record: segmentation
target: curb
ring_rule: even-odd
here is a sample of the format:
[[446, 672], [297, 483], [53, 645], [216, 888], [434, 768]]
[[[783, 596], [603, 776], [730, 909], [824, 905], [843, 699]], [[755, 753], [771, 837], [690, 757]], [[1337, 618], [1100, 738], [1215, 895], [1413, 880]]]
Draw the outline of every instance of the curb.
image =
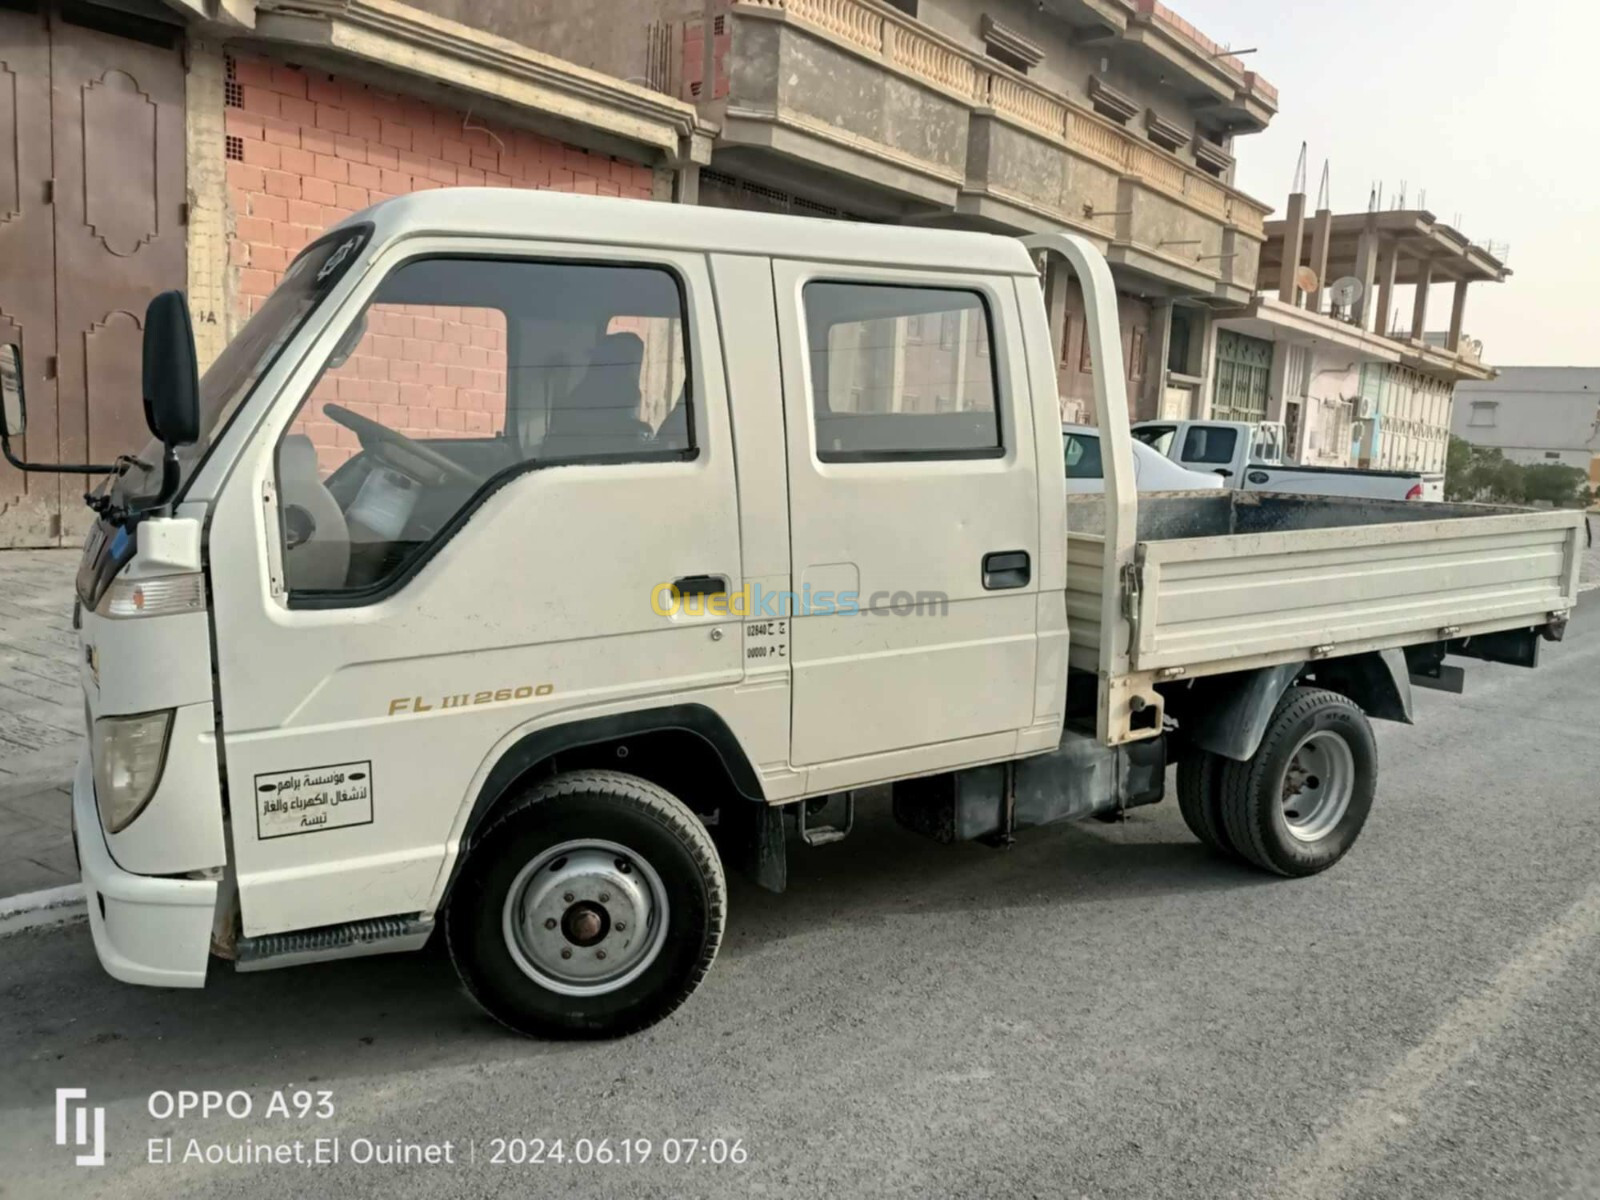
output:
[[28, 929], [65, 924], [85, 919], [87, 915], [84, 890], [80, 883], [0, 899], [0, 938]]

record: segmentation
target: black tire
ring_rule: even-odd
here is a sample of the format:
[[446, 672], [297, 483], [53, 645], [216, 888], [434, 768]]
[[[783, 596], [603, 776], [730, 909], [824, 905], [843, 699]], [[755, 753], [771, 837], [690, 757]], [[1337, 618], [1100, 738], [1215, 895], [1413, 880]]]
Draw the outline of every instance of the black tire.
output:
[[[1280, 699], [1256, 754], [1246, 762], [1223, 760], [1220, 779], [1221, 807], [1227, 835], [1240, 856], [1264, 870], [1291, 878], [1317, 874], [1337, 863], [1355, 842], [1369, 814], [1377, 784], [1377, 747], [1371, 728], [1360, 708], [1347, 697], [1323, 689], [1292, 687]], [[1285, 794], [1289, 769], [1303, 743], [1315, 735], [1322, 735], [1348, 748], [1351, 775], [1347, 803], [1326, 828], [1308, 840], [1291, 833], [1289, 812], [1299, 819]]]
[[[643, 779], [614, 771], [584, 770], [561, 775], [537, 785], [512, 804], [472, 846], [449, 900], [445, 923], [449, 952], [465, 988], [490, 1015], [519, 1033], [547, 1037], [615, 1037], [642, 1030], [669, 1015], [694, 993], [716, 956], [724, 928], [727, 883], [709, 833], [690, 809], [663, 789]], [[563, 870], [583, 853], [595, 860], [612, 854], [610, 849], [567, 851], [541, 866], [541, 856], [568, 843], [593, 843], [627, 850], [612, 861], [634, 890], [664, 899], [666, 915], [658, 931], [652, 919], [624, 936], [614, 914], [631, 911], [613, 902], [603, 875], [576, 875], [572, 888], [586, 892], [568, 912], [588, 907], [600, 940], [559, 942], [571, 936], [565, 915], [553, 935], [536, 932], [556, 924], [512, 918], [508, 898], [515, 883], [520, 894], [532, 895], [541, 872]], [[586, 969], [602, 969], [586, 957], [611, 947], [613, 962], [637, 955], [636, 975], [596, 984], [613, 989], [574, 995], [557, 989], [573, 982], [539, 977], [540, 961], [559, 971], [553, 952], [529, 950], [528, 942], [559, 945], [583, 957]], [[636, 950], [648, 930], [654, 951]], [[552, 891], [544, 892], [546, 903], [557, 903]], [[572, 891], [560, 898], [571, 905]]]
[[1210, 752], [1194, 748], [1179, 764], [1175, 775], [1180, 812], [1186, 824], [1197, 839], [1208, 848], [1231, 859], [1240, 859], [1227, 832], [1221, 810], [1220, 778], [1223, 760]]

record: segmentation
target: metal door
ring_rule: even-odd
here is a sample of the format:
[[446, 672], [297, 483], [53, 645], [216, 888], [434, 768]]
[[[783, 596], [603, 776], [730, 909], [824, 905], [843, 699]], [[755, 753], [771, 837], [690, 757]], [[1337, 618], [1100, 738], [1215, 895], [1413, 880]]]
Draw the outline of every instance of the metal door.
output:
[[[144, 305], [156, 291], [184, 286], [186, 278], [184, 73], [176, 29], [149, 24], [150, 43], [69, 23], [48, 12], [27, 13], [0, 9], [0, 337], [22, 344], [29, 404], [29, 435], [20, 448], [35, 462], [105, 462], [146, 442], [138, 374]], [[0, 463], [0, 546], [55, 545], [80, 537], [92, 517], [77, 500], [87, 481], [78, 476], [28, 476]]]
[[[60, 455], [66, 461], [110, 462], [117, 454], [136, 452], [148, 439], [139, 395], [143, 310], [154, 293], [186, 284], [184, 72], [177, 44], [158, 46], [55, 20], [51, 34], [52, 128], [54, 144], [55, 241]], [[93, 515], [75, 500], [82, 481], [69, 477], [63, 482], [62, 537], [69, 541], [83, 535]]]
[[[39, 460], [54, 461], [58, 458], [56, 389], [51, 365], [56, 356], [53, 223], [47, 197], [51, 167], [49, 37], [42, 15], [0, 9], [0, 339], [22, 346], [29, 411], [29, 435], [13, 444], [14, 451]], [[23, 474], [0, 460], [0, 547], [54, 545], [59, 534], [60, 476]]]

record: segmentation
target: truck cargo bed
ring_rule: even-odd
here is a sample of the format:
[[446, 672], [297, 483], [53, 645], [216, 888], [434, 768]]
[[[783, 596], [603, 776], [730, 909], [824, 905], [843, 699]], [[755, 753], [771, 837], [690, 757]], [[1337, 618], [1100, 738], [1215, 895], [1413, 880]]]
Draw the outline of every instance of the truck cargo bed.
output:
[[[1139, 504], [1134, 576], [1123, 581], [1125, 615], [1132, 623], [1130, 669], [1204, 675], [1302, 658], [1325, 657], [1543, 624], [1575, 604], [1583, 534], [1582, 514], [1572, 511], [1532, 511], [1463, 504], [1440, 504], [1226, 491], [1142, 495]], [[1098, 494], [1068, 496], [1068, 614], [1072, 665], [1089, 670], [1097, 669], [1104, 553], [1104, 499]]]

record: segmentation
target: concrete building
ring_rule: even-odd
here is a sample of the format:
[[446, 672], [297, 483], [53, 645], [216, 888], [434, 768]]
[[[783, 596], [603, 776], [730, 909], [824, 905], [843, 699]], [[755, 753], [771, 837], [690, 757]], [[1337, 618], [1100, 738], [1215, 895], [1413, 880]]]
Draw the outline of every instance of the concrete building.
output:
[[1526, 464], [1556, 463], [1585, 470], [1592, 486], [1600, 490], [1600, 367], [1502, 367], [1493, 381], [1463, 383], [1459, 389], [1452, 428], [1455, 435], [1476, 445], [1498, 448], [1511, 460]]
[[[36, 462], [105, 462], [146, 442], [138, 382], [142, 318], [149, 297], [167, 287], [189, 293], [202, 360], [208, 362], [273, 286], [294, 253], [326, 226], [390, 194], [456, 184], [488, 184], [670, 199], [686, 169], [709, 160], [712, 132], [695, 105], [391, 0], [169, 0], [109, 0], [105, 3], [24, 0], [0, 7], [0, 339], [22, 344], [30, 427], [19, 448]], [[89, 520], [80, 476], [23, 475], [0, 462], [0, 547], [66, 545], [80, 540]], [[454, 406], [469, 391], [441, 360], [436, 384], [388, 377], [363, 381], [364, 399], [413, 430], [437, 430], [468, 415]]]
[[[1278, 107], [1275, 88], [1156, 0], [644, 0], [627, 6], [627, 17], [586, 0], [418, 0], [424, 7], [692, 102], [717, 131], [709, 163], [685, 166], [677, 191], [702, 203], [872, 220], [952, 225], [1015, 233], [1068, 229], [1088, 235], [1109, 257], [1121, 292], [1124, 354], [1134, 416], [1154, 416], [1169, 404], [1192, 406], [1204, 390], [1216, 306], [1245, 303], [1254, 292], [1267, 207], [1232, 187], [1236, 138], [1264, 129]], [[1050, 296], [1061, 343], [1059, 375], [1065, 415], [1088, 419], [1094, 367], [1086, 350], [1081, 295], [1060, 281]]]
[[[369, 203], [406, 190], [459, 184], [553, 188], [881, 221], [917, 222], [1020, 232], [1071, 228], [1105, 251], [1121, 288], [1123, 345], [1133, 416], [1201, 409], [1215, 341], [1214, 312], [1254, 295], [1267, 207], [1232, 188], [1235, 142], [1272, 119], [1278, 93], [1263, 79], [1156, 0], [651, 0], [619, 6], [555, 0], [15, 0], [0, 9], [0, 121], [0, 338], [22, 342], [31, 415], [23, 452], [37, 461], [107, 461], [144, 444], [137, 379], [143, 305], [156, 290], [187, 290], [206, 363], [275, 284], [291, 257], [319, 230]], [[339, 382], [353, 400], [418, 433], [458, 428], [469, 396], [480, 396], [449, 349], [429, 361], [365, 354], [374, 377]], [[25, 476], [0, 463], [0, 546], [71, 544], [88, 524], [78, 477]], [[1065, 416], [1089, 420], [1094, 367], [1086, 348], [1081, 294], [1058, 273], [1049, 284]], [[920, 405], [959, 404], [969, 352], [959, 328], [923, 332], [929, 379], [896, 376]], [[489, 344], [464, 347], [486, 372], [498, 350]], [[303, 427], [315, 439], [339, 436], [312, 414]], [[325, 467], [350, 447], [317, 442]], [[385, 325], [414, 329], [415, 315], [387, 314]]]
[[[1209, 412], [1217, 418], [1283, 421], [1290, 452], [1305, 464], [1443, 472], [1448, 444], [1452, 392], [1459, 381], [1492, 379], [1494, 369], [1481, 362], [1481, 346], [1463, 333], [1468, 288], [1475, 282], [1502, 281], [1511, 273], [1499, 260], [1429, 214], [1416, 210], [1335, 214], [1325, 205], [1308, 217], [1305, 194], [1290, 195], [1283, 219], [1267, 222], [1256, 297], [1220, 317]], [[1451, 325], [1441, 338], [1425, 331], [1431, 292], [1441, 283], [1452, 284]], [[1332, 285], [1343, 279], [1355, 279], [1349, 300]], [[1409, 289], [1410, 313], [1400, 314], [1399, 288]]]

